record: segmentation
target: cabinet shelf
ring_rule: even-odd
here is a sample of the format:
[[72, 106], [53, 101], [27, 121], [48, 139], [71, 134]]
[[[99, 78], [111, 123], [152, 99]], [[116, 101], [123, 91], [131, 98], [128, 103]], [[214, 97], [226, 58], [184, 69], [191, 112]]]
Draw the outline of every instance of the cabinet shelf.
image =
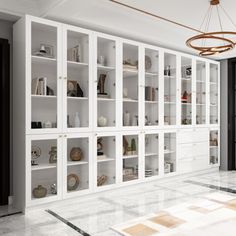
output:
[[127, 99], [123, 99], [123, 102], [130, 103], [138, 103], [138, 100], [133, 99], [129, 99], [125, 98]]
[[167, 154], [171, 154], [175, 153], [175, 151], [169, 150], [164, 150], [164, 154], [166, 155]]
[[158, 75], [158, 73], [156, 72], [145, 72], [145, 76], [149, 78], [157, 77]]
[[97, 66], [98, 71], [105, 72], [107, 72], [115, 70], [115, 67], [110, 66], [106, 66], [98, 65]]
[[67, 161], [67, 166], [71, 166], [82, 165], [86, 165], [89, 163], [85, 161]]
[[191, 82], [193, 80], [190, 78], [182, 78], [181, 80], [184, 82]]
[[55, 164], [50, 164], [46, 163], [48, 164], [41, 164], [33, 166], [31, 166], [31, 169], [32, 171], [43, 170], [55, 168], [58, 166]]
[[123, 159], [129, 159], [138, 158], [138, 155], [127, 155], [123, 156]]
[[69, 97], [68, 95], [67, 99], [70, 100], [88, 100], [88, 97]]
[[146, 152], [145, 157], [149, 157], [158, 156], [158, 153], [147, 153]]
[[54, 99], [58, 97], [54, 95], [53, 95], [31, 95], [32, 98], [46, 99]]
[[51, 64], [56, 64], [57, 60], [55, 58], [51, 58], [38, 56], [32, 55], [31, 58], [32, 58], [32, 62], [35, 63], [46, 64], [53, 65]]
[[81, 68], [88, 67], [88, 63], [78, 62], [71, 61], [67, 61], [68, 66], [74, 68]]
[[107, 162], [115, 161], [115, 159], [113, 158], [107, 158], [109, 157], [102, 159], [98, 160], [100, 159], [97, 160], [98, 163]]
[[130, 70], [124, 69], [123, 72], [123, 78], [125, 78], [136, 77], [138, 74], [138, 70]]
[[175, 79], [177, 77], [175, 76], [164, 76], [164, 79]]
[[196, 80], [197, 83], [205, 83], [205, 81], [201, 80]]
[[164, 104], [169, 105], [175, 105], [177, 103], [173, 102], [164, 102]]
[[185, 106], [192, 105], [192, 103], [191, 103], [180, 103], [183, 105], [187, 105]]
[[105, 101], [110, 102], [117, 101], [115, 99], [111, 98], [97, 98], [97, 101], [103, 102], [107, 102]]
[[158, 101], [145, 101], [145, 103], [152, 104], [158, 104]]

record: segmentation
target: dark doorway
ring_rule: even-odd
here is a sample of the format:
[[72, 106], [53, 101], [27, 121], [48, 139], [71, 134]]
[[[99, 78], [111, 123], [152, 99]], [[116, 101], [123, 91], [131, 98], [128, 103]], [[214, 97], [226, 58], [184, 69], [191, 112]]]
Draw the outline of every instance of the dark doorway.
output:
[[236, 58], [234, 58], [228, 60], [228, 170], [236, 170], [236, 142]]
[[10, 46], [7, 39], [0, 39], [0, 75], [1, 83], [0, 87], [1, 101], [0, 100], [1, 106], [0, 121], [1, 129], [0, 133], [1, 137], [0, 138], [1, 142], [0, 147], [0, 205], [8, 205], [8, 198], [10, 190]]

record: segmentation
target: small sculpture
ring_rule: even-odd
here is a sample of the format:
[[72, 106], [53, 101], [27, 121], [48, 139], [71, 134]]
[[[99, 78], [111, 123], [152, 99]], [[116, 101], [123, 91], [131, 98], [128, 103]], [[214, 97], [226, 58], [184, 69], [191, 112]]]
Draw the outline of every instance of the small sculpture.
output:
[[37, 162], [36, 164], [36, 159], [38, 159], [41, 155], [41, 150], [40, 148], [36, 146], [32, 146], [31, 149], [31, 165], [34, 166], [39, 164]]
[[100, 116], [98, 119], [98, 125], [99, 127], [103, 127], [107, 126], [107, 118], [103, 116]]
[[101, 175], [103, 176], [98, 176], [97, 179], [97, 186], [101, 186], [104, 185], [108, 178], [106, 175]]
[[102, 138], [98, 138], [97, 141], [97, 156], [101, 156], [104, 155], [103, 149]]
[[47, 189], [41, 185], [38, 185], [37, 187], [33, 189], [32, 193], [35, 198], [42, 198], [46, 196], [47, 194]]
[[79, 161], [83, 159], [83, 152], [81, 148], [77, 147], [73, 147], [71, 150], [70, 155], [70, 159], [73, 161]]
[[98, 83], [97, 88], [98, 93], [98, 97], [108, 97], [108, 95], [105, 91], [105, 80], [107, 75], [105, 74], [100, 74]]
[[52, 194], [56, 195], [57, 193], [57, 186], [55, 182], [54, 184], [52, 184], [50, 188], [51, 192], [51, 194]]
[[50, 156], [49, 161], [50, 164], [57, 163], [57, 147], [56, 146], [52, 146], [50, 151], [49, 152]]
[[131, 150], [133, 155], [137, 154], [136, 153], [136, 142], [134, 138], [131, 140]]
[[129, 144], [125, 136], [123, 136], [123, 155], [128, 155], [128, 150]]

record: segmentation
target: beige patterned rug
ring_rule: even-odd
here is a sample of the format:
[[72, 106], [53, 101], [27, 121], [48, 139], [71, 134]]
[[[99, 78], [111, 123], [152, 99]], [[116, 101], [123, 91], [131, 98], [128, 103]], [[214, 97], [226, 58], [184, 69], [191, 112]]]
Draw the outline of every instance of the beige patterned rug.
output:
[[124, 236], [236, 236], [236, 196], [223, 194], [218, 192], [209, 194], [203, 198], [192, 202], [187, 202], [164, 210], [164, 211], [152, 214], [112, 227], [113, 230]]

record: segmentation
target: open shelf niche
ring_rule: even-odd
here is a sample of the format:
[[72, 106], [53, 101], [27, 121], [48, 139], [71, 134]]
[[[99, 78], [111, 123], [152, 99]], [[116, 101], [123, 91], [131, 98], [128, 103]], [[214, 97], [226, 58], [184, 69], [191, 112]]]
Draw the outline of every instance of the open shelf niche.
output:
[[123, 135], [123, 182], [130, 181], [138, 179], [139, 165], [139, 157], [138, 152], [139, 154], [138, 139], [138, 135]]
[[145, 176], [146, 178], [158, 175], [159, 173], [159, 134], [146, 134], [145, 137]]
[[87, 137], [82, 137], [78, 138], [67, 138], [67, 177], [66, 175], [67, 181], [66, 179], [67, 185], [67, 192], [69, 193], [77, 191], [84, 190], [89, 188], [89, 138]]
[[177, 156], [176, 149], [176, 133], [165, 133], [164, 136], [164, 173], [167, 174], [174, 172], [176, 172], [176, 154]]
[[32, 32], [31, 41], [31, 104], [31, 128], [34, 129], [53, 128], [57, 128], [57, 113], [58, 109], [57, 104], [58, 89], [58, 85], [57, 62], [57, 29], [58, 28], [33, 22], [31, 28]]
[[116, 45], [115, 41], [103, 38], [98, 37], [97, 42], [97, 82], [98, 80], [97, 89], [97, 127], [112, 127], [116, 126], [116, 101], [117, 97], [116, 92]]
[[176, 55], [171, 54], [167, 53], [164, 53], [164, 125], [176, 125]]
[[202, 61], [197, 60], [196, 69], [196, 124], [205, 124], [206, 122], [206, 63]]
[[210, 63], [210, 84], [209, 82], [210, 88], [210, 124], [218, 124], [218, 66], [214, 64]]
[[128, 44], [123, 44], [123, 126], [138, 126], [139, 114], [138, 106], [139, 96], [138, 89], [139, 91], [139, 85], [138, 66], [139, 50], [138, 46], [136, 46]]
[[97, 187], [100, 187], [108, 185], [115, 184], [116, 180], [116, 137], [114, 136], [100, 136], [98, 137], [97, 138]]
[[57, 173], [58, 169], [57, 160], [57, 139], [50, 139], [48, 140], [32, 140], [31, 143], [31, 199], [44, 198], [57, 195]]
[[67, 118], [66, 116], [67, 124], [67, 128], [89, 127], [89, 101], [90, 97], [89, 90], [89, 35], [85, 34], [68, 30], [67, 33], [67, 87], [66, 91], [67, 103]]
[[159, 52], [155, 50], [149, 49], [145, 49], [145, 126], [155, 126], [159, 124], [159, 103], [158, 105], [159, 97], [158, 89], [159, 87], [159, 78], [158, 74], [159, 70]]
[[210, 147], [209, 154], [210, 152], [209, 163], [211, 165], [217, 165], [219, 161], [219, 156], [218, 158], [219, 151], [218, 146], [219, 148], [218, 130], [211, 130], [209, 134], [209, 139]]
[[192, 61], [190, 58], [182, 57], [181, 58], [181, 124], [184, 125], [191, 125], [192, 123]]

